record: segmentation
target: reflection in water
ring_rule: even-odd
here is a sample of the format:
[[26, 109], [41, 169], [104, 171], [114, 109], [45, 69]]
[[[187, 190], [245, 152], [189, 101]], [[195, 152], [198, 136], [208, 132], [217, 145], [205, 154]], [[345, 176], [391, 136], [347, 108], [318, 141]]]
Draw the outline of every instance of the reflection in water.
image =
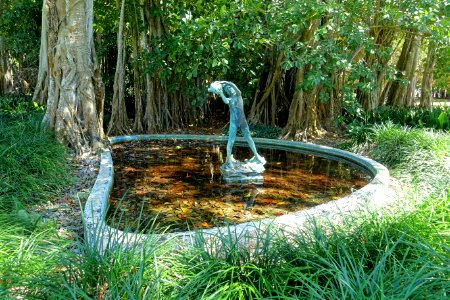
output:
[[[156, 219], [157, 224], [170, 227], [172, 231], [186, 230], [196, 228], [206, 228], [223, 225], [227, 223], [236, 224], [259, 219], [278, 216], [311, 207], [338, 198], [364, 186], [370, 178], [364, 173], [345, 163], [305, 154], [260, 148], [260, 152], [268, 161], [262, 185], [242, 184], [230, 185], [221, 180], [220, 168], [225, 154], [225, 145], [193, 141], [160, 140], [119, 144], [113, 147], [113, 157], [115, 170], [113, 191], [110, 199], [109, 220], [115, 215], [121, 216], [120, 221], [113, 221], [116, 227], [133, 230], [134, 226], [130, 225], [138, 220], [141, 225]], [[240, 160], [252, 157], [248, 147], [237, 147], [235, 157]]]

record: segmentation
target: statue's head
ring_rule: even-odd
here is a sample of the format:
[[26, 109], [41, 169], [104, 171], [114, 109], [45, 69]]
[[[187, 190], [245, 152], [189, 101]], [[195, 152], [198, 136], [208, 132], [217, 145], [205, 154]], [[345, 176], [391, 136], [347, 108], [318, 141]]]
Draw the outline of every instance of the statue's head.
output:
[[213, 81], [208, 89], [208, 92], [211, 92], [216, 94], [220, 94], [220, 93], [222, 90], [222, 85], [220, 81], [214, 81], [214, 83]]
[[231, 96], [240, 95], [240, 92], [234, 84], [230, 82], [226, 81], [213, 81], [208, 89], [208, 92], [211, 92], [220, 95], [222, 92], [228, 96]]

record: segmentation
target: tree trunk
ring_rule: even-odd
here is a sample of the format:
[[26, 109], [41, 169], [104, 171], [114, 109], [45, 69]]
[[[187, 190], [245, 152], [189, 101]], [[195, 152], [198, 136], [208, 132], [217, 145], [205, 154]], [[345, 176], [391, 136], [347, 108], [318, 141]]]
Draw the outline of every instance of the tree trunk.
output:
[[13, 71], [12, 70], [10, 58], [8, 52], [5, 47], [3, 38], [1, 36], [0, 38], [0, 95], [2, 95], [6, 93], [9, 93], [13, 91], [14, 83]]
[[135, 105], [135, 114], [134, 121], [133, 130], [138, 133], [143, 133], [144, 131], [142, 120], [143, 120], [143, 110], [141, 92], [141, 74], [140, 69], [138, 64], [139, 48], [139, 33], [137, 29], [133, 28], [132, 34], [133, 50], [134, 68], [133, 66], [134, 85]]
[[406, 105], [411, 105], [411, 97], [415, 88], [415, 73], [417, 65], [418, 55], [420, 48], [420, 38], [416, 32], [408, 32], [405, 37], [404, 44], [403, 43], [402, 51], [397, 63], [397, 79], [386, 87], [387, 91], [387, 105], [402, 107]]
[[[57, 37], [56, 33], [51, 37], [47, 36], [49, 29], [49, 25], [51, 25], [55, 31], [56, 23], [55, 16], [52, 17], [49, 13], [50, 8], [50, 4], [46, 4], [46, 1], [44, 0], [43, 4], [42, 13], [41, 36], [40, 52], [39, 67], [36, 85], [32, 100], [42, 105], [47, 103], [49, 79], [49, 74], [48, 49], [53, 49], [56, 45]], [[52, 7], [52, 11], [56, 8]], [[51, 5], [54, 6], [55, 4]]]
[[[287, 123], [283, 130], [282, 135], [284, 139], [303, 140], [305, 141], [309, 138], [319, 136], [322, 130], [322, 127], [319, 121], [318, 114], [318, 95], [321, 87], [317, 86], [312, 89], [305, 91], [297, 88], [294, 94], [289, 111], [289, 115]], [[295, 82], [296, 87], [300, 85], [303, 82], [307, 67], [302, 67], [297, 70]]]
[[[154, 86], [150, 75], [146, 71], [145, 76], [145, 81], [146, 101], [144, 123], [148, 133], [155, 133], [157, 130], [158, 124], [156, 112], [157, 113], [156, 106], [154, 100]], [[150, 51], [148, 43], [147, 24], [144, 13], [144, 1], [141, 0], [140, 11], [141, 20], [143, 25], [144, 30], [142, 42], [143, 42], [143, 47], [146, 52]]]
[[[42, 99], [48, 98], [46, 113], [42, 122], [49, 130], [54, 131], [58, 140], [66, 142], [79, 154], [83, 151], [83, 147], [94, 150], [102, 146], [104, 137], [102, 120], [103, 112], [104, 90], [96, 59], [93, 38], [93, 0], [44, 0], [43, 5], [42, 37], [41, 44], [40, 69], [39, 73], [45, 74], [45, 70], [48, 70], [46, 78], [47, 83], [38, 82], [36, 87], [35, 96], [40, 94]], [[45, 96], [45, 86], [49, 86]]]
[[121, 0], [121, 5], [119, 21], [119, 30], [117, 36], [117, 45], [118, 51], [114, 83], [114, 91], [112, 105], [112, 112], [107, 133], [109, 136], [112, 132], [117, 135], [121, 135], [130, 133], [125, 101], [125, 88], [124, 84], [125, 70], [125, 60], [126, 50], [123, 43], [124, 37], [124, 16], [125, 0]]
[[[306, 65], [299, 68], [297, 71], [294, 84], [295, 91], [289, 110], [289, 115], [287, 123], [283, 130], [282, 135], [284, 139], [305, 140], [311, 137], [316, 137], [320, 135], [323, 129], [320, 123], [318, 108], [319, 102], [319, 95], [322, 85], [317, 85], [311, 89], [305, 90], [299, 88], [300, 84], [304, 81], [305, 76], [311, 68], [311, 65]], [[321, 20], [312, 20], [309, 27], [302, 33], [301, 40], [304, 43], [313, 43], [312, 37], [316, 29], [319, 27]]]
[[[254, 124], [262, 123], [267, 124], [270, 122], [273, 126], [275, 123], [275, 119], [274, 102], [276, 102], [276, 95], [279, 88], [279, 81], [282, 76], [283, 72], [281, 68], [281, 63], [286, 55], [281, 51], [274, 62], [271, 62], [271, 67], [264, 85], [263, 88], [263, 93], [260, 99], [255, 97], [248, 117], [249, 123]], [[269, 98], [272, 100], [272, 104], [270, 108], [267, 102]], [[271, 117], [269, 120], [269, 111], [271, 111]], [[275, 51], [276, 46], [272, 51]]]
[[[361, 105], [365, 111], [370, 111], [377, 108], [383, 102], [381, 97], [383, 90], [383, 85], [385, 81], [386, 70], [390, 59], [390, 55], [382, 54], [388, 51], [391, 47], [395, 37], [395, 25], [391, 19], [385, 17], [386, 5], [387, 7], [386, 1], [382, 0], [377, 0], [370, 4], [371, 8], [370, 28], [369, 35], [373, 39], [374, 43], [370, 52], [366, 52], [364, 62], [372, 76], [368, 77], [362, 76], [359, 81], [365, 88], [357, 88], [357, 97]], [[366, 45], [364, 43], [359, 46], [361, 51], [365, 49]]]
[[[144, 118], [148, 133], [167, 129], [171, 127], [177, 126], [182, 123], [182, 116], [172, 114], [176, 110], [174, 106], [177, 102], [169, 101], [169, 94], [166, 87], [166, 82], [160, 78], [160, 69], [154, 68], [152, 74], [146, 74], [146, 90], [147, 94], [146, 101], [146, 109]], [[159, 46], [159, 41], [165, 38], [166, 32], [162, 16], [164, 12], [160, 1], [154, 0], [145, 1], [145, 10], [140, 9], [145, 30], [144, 35], [144, 49], [149, 52], [156, 50]]]
[[413, 107], [415, 103], [414, 104], [415, 98], [416, 84], [417, 78], [416, 73], [420, 50], [421, 42], [421, 36], [417, 36], [412, 46], [413, 47], [409, 64], [407, 65], [406, 74], [408, 74], [408, 81], [405, 98], [405, 104], [409, 107]]
[[[365, 90], [361, 89], [357, 90], [358, 99], [365, 111], [370, 111], [377, 108], [382, 102], [381, 96], [383, 89], [383, 84], [386, 73], [386, 69], [389, 62], [390, 56], [384, 58], [377, 53], [375, 55], [368, 53], [365, 56], [365, 62], [368, 67], [373, 73], [373, 78], [370, 79], [364, 77], [359, 80], [364, 84], [368, 84], [368, 79], [373, 83], [370, 88]], [[391, 46], [392, 43], [395, 36], [393, 30], [380, 28], [375, 23], [370, 32], [371, 36], [374, 37], [375, 43], [379, 49], [378, 51], [384, 51]]]
[[430, 40], [428, 48], [428, 52], [426, 60], [424, 64], [424, 69], [421, 86], [421, 90], [420, 105], [431, 109], [432, 103], [432, 93], [433, 77], [434, 69], [436, 61], [436, 44]]

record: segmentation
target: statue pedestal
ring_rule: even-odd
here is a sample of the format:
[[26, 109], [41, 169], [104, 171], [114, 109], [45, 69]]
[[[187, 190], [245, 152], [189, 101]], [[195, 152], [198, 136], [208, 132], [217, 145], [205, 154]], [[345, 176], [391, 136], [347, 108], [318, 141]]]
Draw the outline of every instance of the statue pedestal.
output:
[[264, 177], [263, 179], [262, 173], [265, 171], [264, 164], [257, 162], [249, 161], [247, 160], [243, 162], [239, 161], [233, 161], [232, 165], [226, 163], [221, 166], [221, 172], [224, 179], [227, 183], [232, 184], [246, 183], [249, 184], [263, 184]]

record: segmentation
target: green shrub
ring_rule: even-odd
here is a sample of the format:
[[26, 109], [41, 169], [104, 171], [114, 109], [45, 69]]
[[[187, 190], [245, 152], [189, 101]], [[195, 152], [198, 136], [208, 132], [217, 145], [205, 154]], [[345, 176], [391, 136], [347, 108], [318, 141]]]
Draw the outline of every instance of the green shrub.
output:
[[29, 113], [34, 112], [43, 112], [45, 107], [37, 103], [32, 101], [32, 97], [28, 95], [20, 94], [21, 95], [13, 94], [7, 94], [0, 97], [0, 117], [4, 119], [11, 120], [17, 120], [17, 118], [25, 116]]
[[347, 129], [350, 136], [359, 143], [370, 142], [372, 137], [372, 127], [375, 125], [381, 125], [385, 123], [390, 123], [413, 128], [428, 128], [447, 131], [450, 130], [450, 106], [440, 106], [429, 109], [422, 107], [416, 107], [412, 108], [406, 107], [394, 107], [382, 106], [375, 110], [368, 112], [361, 111], [357, 114], [351, 114], [347, 112], [341, 120], [347, 124]]
[[351, 144], [342, 146], [352, 151], [363, 153], [385, 165], [390, 169], [391, 175], [401, 180], [406, 184], [411, 184], [415, 183], [424, 194], [434, 190], [439, 192], [442, 188], [448, 186], [450, 179], [450, 134], [424, 129], [402, 127], [388, 122], [382, 125], [378, 125], [371, 127], [370, 135], [366, 133], [360, 135], [364, 137], [357, 136], [353, 136]]

